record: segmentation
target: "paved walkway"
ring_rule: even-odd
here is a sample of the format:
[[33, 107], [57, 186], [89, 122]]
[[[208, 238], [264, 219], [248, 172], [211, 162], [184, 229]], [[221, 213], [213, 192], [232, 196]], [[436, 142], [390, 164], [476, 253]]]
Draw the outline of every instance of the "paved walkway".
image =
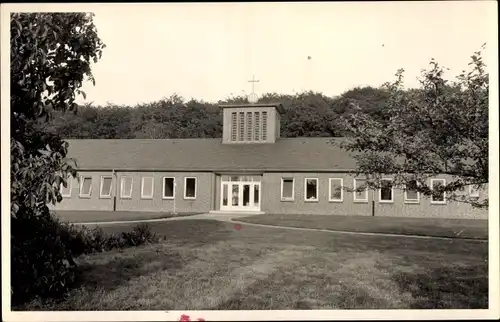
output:
[[119, 224], [140, 223], [159, 222], [181, 220], [193, 220], [202, 219], [215, 220], [237, 224], [269, 228], [294, 230], [303, 231], [310, 231], [331, 233], [340, 234], [356, 235], [379, 236], [411, 238], [428, 239], [448, 240], [450, 241], [459, 239], [460, 240], [468, 240], [480, 242], [488, 242], [488, 240], [475, 239], [455, 237], [445, 237], [431, 236], [413, 235], [382, 233], [359, 232], [332, 230], [309, 228], [304, 228], [285, 226], [268, 225], [262, 224], [244, 222], [238, 220], [239, 218], [248, 217], [248, 214], [212, 214], [207, 213], [203, 214], [189, 216], [153, 219], [136, 220], [126, 221], [95, 222], [76, 223], [74, 224], [89, 225], [108, 225]]

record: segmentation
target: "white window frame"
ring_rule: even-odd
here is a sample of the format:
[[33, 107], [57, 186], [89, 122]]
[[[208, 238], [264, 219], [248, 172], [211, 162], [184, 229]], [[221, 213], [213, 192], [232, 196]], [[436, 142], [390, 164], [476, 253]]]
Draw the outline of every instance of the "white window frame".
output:
[[[282, 177], [281, 180], [281, 201], [294, 201], [295, 191], [295, 178], [289, 177]], [[284, 197], [283, 194], [284, 180], [292, 180], [292, 196], [290, 197]]]
[[[404, 185], [404, 203], [409, 204], [419, 204], [420, 202], [420, 192], [416, 191], [417, 195], [417, 199], [408, 199], [408, 195], [407, 194], [408, 190], [407, 189], [407, 185]], [[418, 181], [416, 184], [418, 185]]]
[[[391, 199], [389, 200], [382, 200], [382, 189], [381, 186], [378, 190], [379, 199], [379, 203], [394, 203], [394, 186], [392, 183], [394, 180], [391, 178], [383, 178], [379, 181], [391, 181]], [[381, 184], [382, 186], [382, 183]]]
[[[168, 200], [172, 200], [175, 199], [176, 189], [176, 178], [174, 177], [163, 177], [162, 184], [163, 182], [162, 189], [162, 199]], [[173, 195], [171, 196], [165, 196], [165, 183], [166, 179], [173, 179], [173, 187], [172, 192], [173, 190]]]
[[[185, 200], [195, 200], [197, 196], [197, 190], [198, 186], [197, 181], [197, 177], [185, 177], [184, 180], [184, 192], [183, 196]], [[195, 180], [195, 184], [194, 197], [188, 197], [186, 196], [187, 190], [187, 180], [189, 179], [193, 179]]]
[[[141, 199], [153, 199], [154, 193], [154, 177], [152, 176], [146, 176], [141, 178]], [[152, 187], [151, 192], [151, 196], [145, 195], [144, 194], [144, 187], [145, 179], [147, 178], [151, 178], [152, 180], [152, 184], [151, 182]]]
[[356, 179], [355, 177], [354, 182], [353, 200], [353, 202], [358, 203], [366, 203], [370, 200], [367, 199], [369, 198], [368, 193], [368, 187], [365, 187], [365, 190], [364, 190], [366, 198], [362, 199], [358, 199], [357, 196], [357, 190], [356, 192], [357, 186], [357, 181], [360, 180], [366, 181], [366, 179], [361, 179], [363, 178]]
[[[304, 178], [304, 201], [307, 202], [318, 202], [319, 200], [319, 178]], [[307, 199], [307, 181], [309, 180], [316, 180], [316, 198], [314, 199]]]
[[64, 198], [71, 198], [72, 188], [73, 177], [70, 174], [66, 180], [67, 184], [67, 188], [69, 189], [69, 194], [63, 194], [63, 191], [64, 187], [62, 182], [61, 181], [60, 188], [61, 196]]
[[[130, 199], [132, 198], [133, 190], [133, 183], [134, 181], [132, 176], [123, 176], [121, 177], [120, 186], [120, 198], [123, 199]], [[132, 180], [131, 184], [130, 195], [124, 195], [124, 187], [125, 179], [128, 179], [126, 178], [131, 178]]]
[[[92, 194], [93, 180], [92, 176], [90, 175], [84, 175], [80, 176], [80, 184], [79, 197], [82, 198], [90, 198]], [[90, 187], [89, 192], [88, 194], [82, 194], [83, 184], [85, 179], [90, 179], [91, 183]]]
[[480, 192], [479, 190], [481, 189], [474, 189], [474, 185], [472, 184], [470, 185], [469, 186], [469, 198], [478, 198], [479, 200], [480, 196]]
[[[343, 186], [343, 178], [329, 178], [329, 197], [329, 202], [343, 202], [344, 191]], [[341, 195], [340, 199], [332, 199], [332, 189], [331, 191], [332, 185], [332, 181], [334, 180], [340, 180], [341, 191]]]
[[[100, 182], [99, 197], [102, 199], [110, 199], [112, 195], [113, 185], [113, 176], [109, 175], [103, 175], [105, 176], [100, 176]], [[111, 183], [110, 187], [109, 194], [103, 194], [102, 192], [104, 180], [104, 179], [108, 178], [111, 179]]]
[[[446, 196], [446, 192], [443, 192], [443, 201], [438, 201], [434, 200], [433, 201], [434, 197], [432, 194], [430, 201], [431, 204], [437, 204], [435, 205], [442, 204], [446, 204], [447, 202]], [[443, 186], [447, 185], [446, 184], [446, 179], [430, 179], [431, 190], [435, 189], [434, 188], [434, 182], [438, 181], [443, 182]]]

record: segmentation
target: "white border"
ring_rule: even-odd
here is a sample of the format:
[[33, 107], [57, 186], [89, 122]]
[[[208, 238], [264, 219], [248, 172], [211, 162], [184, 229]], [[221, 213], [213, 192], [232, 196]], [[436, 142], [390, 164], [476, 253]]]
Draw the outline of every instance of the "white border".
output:
[[[289, 201], [288, 202], [294, 201], [295, 192], [294, 188], [295, 184], [295, 178], [293, 177], [282, 177], [281, 180], [281, 191], [280, 198], [281, 196], [281, 201], [285, 202]], [[292, 180], [292, 196], [290, 197], [285, 197], [283, 196], [283, 192], [284, 180]]]
[[[184, 192], [183, 196], [185, 200], [195, 200], [197, 196], [197, 190], [198, 186], [197, 181], [197, 177], [185, 177], [184, 180]], [[195, 184], [194, 197], [190, 197], [186, 196], [187, 190], [187, 180], [189, 179], [193, 179], [195, 180]]]
[[[110, 199], [112, 196], [113, 181], [113, 177], [114, 176], [104, 175], [100, 177], [100, 189], [99, 198], [102, 199]], [[109, 194], [103, 194], [103, 187], [104, 179], [107, 179], [105, 178], [109, 178], [111, 179], [111, 183], [109, 191]]]
[[[329, 178], [329, 187], [328, 192], [329, 190], [329, 194], [328, 198], [329, 202], [336, 202], [340, 203], [343, 202], [344, 191], [343, 186], [343, 178], [335, 178], [331, 177], [333, 178]], [[332, 181], [335, 180], [340, 180], [341, 194], [340, 199], [332, 199], [332, 189], [331, 191], [332, 185]]]
[[[446, 192], [443, 192], [443, 201], [438, 201], [434, 200], [434, 196], [432, 195], [430, 199], [430, 203], [434, 205], [443, 205], [447, 204]], [[437, 178], [433, 179], [430, 179], [430, 186], [432, 191], [434, 188], [434, 182], [439, 181], [443, 182], [443, 186], [447, 185], [446, 184], [446, 179]]]
[[[132, 199], [133, 191], [133, 184], [134, 180], [133, 176], [126, 176], [126, 175], [120, 177], [120, 199]], [[128, 179], [129, 177], [132, 181], [131, 182], [130, 195], [124, 195], [124, 191], [125, 179]]]
[[[162, 199], [167, 200], [171, 200], [175, 199], [176, 185], [176, 181], [175, 177], [163, 177], [162, 182], [163, 183], [162, 188]], [[173, 185], [172, 189], [173, 195], [171, 196], [165, 196], [165, 180], [167, 179], [173, 179]]]
[[60, 184], [60, 188], [61, 196], [64, 198], [71, 198], [72, 194], [72, 188], [73, 178], [70, 174], [66, 180], [67, 184], [67, 189], [69, 190], [69, 194], [63, 194], [64, 188], [63, 183]]
[[[81, 198], [91, 198], [92, 192], [93, 183], [93, 179], [92, 175], [81, 175], [80, 177], [79, 196]], [[85, 179], [90, 179], [91, 181], [90, 189], [88, 194], [83, 194], [82, 192], [83, 188], [83, 184]]]
[[[390, 200], [382, 200], [382, 190], [380, 187], [378, 190], [379, 203], [388, 204], [394, 203], [394, 186], [395, 185], [391, 184], [391, 198]], [[394, 181], [392, 178], [382, 178], [381, 181], [391, 181], [391, 183]]]
[[[304, 201], [307, 202], [319, 202], [319, 178], [304, 178]], [[309, 180], [316, 180], [316, 198], [314, 199], [307, 199], [307, 181]]]
[[357, 181], [363, 180], [361, 181], [366, 181], [366, 179], [359, 178], [359, 179], [354, 178], [354, 184], [353, 182], [354, 187], [353, 196], [353, 202], [356, 203], [367, 203], [369, 200], [368, 187], [366, 187], [364, 191], [366, 197], [363, 199], [358, 199], [357, 196], [357, 190], [356, 192], [357, 186]]
[[[144, 176], [142, 177], [141, 178], [141, 199], [145, 199], [149, 200], [153, 199], [154, 193], [154, 177], [152, 176]], [[151, 196], [145, 195], [144, 194], [144, 190], [145, 180], [146, 178], [151, 179]]]

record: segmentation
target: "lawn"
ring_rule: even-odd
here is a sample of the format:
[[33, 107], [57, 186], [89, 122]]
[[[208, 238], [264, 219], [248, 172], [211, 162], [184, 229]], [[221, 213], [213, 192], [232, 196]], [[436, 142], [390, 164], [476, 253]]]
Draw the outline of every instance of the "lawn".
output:
[[456, 237], [468, 239], [488, 239], [488, 220], [472, 219], [423, 218], [383, 217], [323, 215], [281, 215], [265, 214], [263, 215], [256, 215], [242, 218], [238, 218], [238, 221], [276, 226], [283, 226], [341, 231], [396, 234], [444, 237]]
[[154, 219], [175, 217], [195, 215], [200, 213], [180, 213], [176, 214], [159, 212], [148, 212], [126, 211], [53, 211], [61, 220], [74, 223], [87, 222], [123, 221], [152, 219]]
[[[82, 272], [79, 285], [64, 301], [57, 303], [32, 303], [24, 309], [35, 310], [200, 310], [335, 309], [488, 308], [488, 281], [487, 242], [457, 239], [449, 240], [359, 235], [351, 235], [257, 227], [243, 224], [239, 230], [231, 223], [208, 220], [187, 220], [159, 222], [150, 224], [154, 231], [167, 238], [158, 244], [84, 256], [78, 259]], [[102, 226], [107, 232], [131, 230], [133, 225]]]

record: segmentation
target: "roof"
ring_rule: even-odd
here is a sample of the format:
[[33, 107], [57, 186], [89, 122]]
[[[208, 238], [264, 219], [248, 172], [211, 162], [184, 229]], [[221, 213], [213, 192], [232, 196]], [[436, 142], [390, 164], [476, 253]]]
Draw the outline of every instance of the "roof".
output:
[[275, 143], [257, 144], [222, 144], [222, 139], [101, 139], [67, 140], [69, 144], [68, 157], [76, 160], [78, 169], [84, 170], [161, 171], [239, 171], [243, 172], [258, 171], [341, 171], [355, 169], [355, 161], [350, 154], [331, 141], [340, 141], [340, 138], [279, 138]]
[[262, 107], [275, 107], [281, 115], [282, 114], [286, 113], [281, 103], [265, 103], [253, 104], [249, 103], [251, 104], [233, 104], [219, 105], [220, 108], [243, 108]]

